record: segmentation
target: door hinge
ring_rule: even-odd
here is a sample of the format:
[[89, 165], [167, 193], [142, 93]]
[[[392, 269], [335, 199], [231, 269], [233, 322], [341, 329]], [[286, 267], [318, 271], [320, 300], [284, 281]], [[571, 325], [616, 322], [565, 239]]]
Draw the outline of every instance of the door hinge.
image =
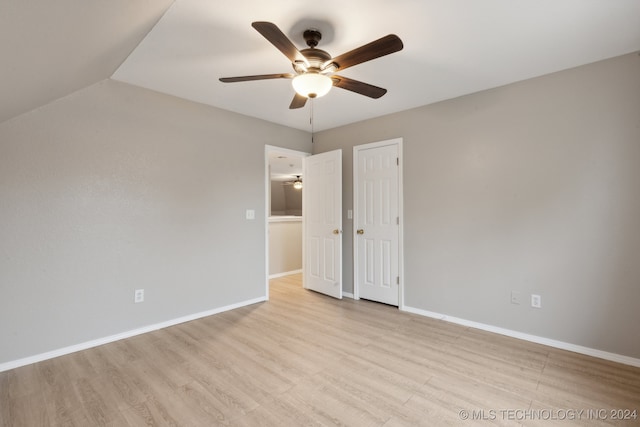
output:
[[396, 284], [397, 282], [398, 286], [400, 283], [399, 276], [397, 276]]
[[399, 157], [398, 157], [396, 158], [397, 162], [396, 162], [399, 167]]
[[398, 226], [399, 224], [399, 217], [397, 217], [397, 221], [396, 222]]

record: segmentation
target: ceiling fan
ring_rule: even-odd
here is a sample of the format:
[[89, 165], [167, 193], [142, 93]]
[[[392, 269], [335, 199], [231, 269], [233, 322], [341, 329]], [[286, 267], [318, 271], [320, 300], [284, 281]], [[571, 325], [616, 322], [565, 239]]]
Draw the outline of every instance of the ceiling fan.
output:
[[287, 181], [283, 182], [283, 185], [287, 186], [289, 185], [293, 186], [294, 189], [298, 190], [302, 189], [303, 185], [300, 175], [295, 175], [296, 179], [293, 181]]
[[318, 30], [310, 29], [304, 31], [303, 36], [308, 47], [300, 51], [274, 23], [258, 21], [251, 24], [257, 31], [277, 48], [291, 61], [295, 73], [270, 74], [219, 78], [224, 83], [284, 78], [293, 79], [292, 83], [296, 92], [289, 108], [294, 109], [303, 107], [307, 99], [324, 96], [334, 86], [376, 99], [387, 93], [386, 89], [334, 74], [349, 67], [399, 51], [403, 49], [403, 44], [398, 36], [391, 34], [335, 57], [323, 50], [316, 48], [322, 36]]

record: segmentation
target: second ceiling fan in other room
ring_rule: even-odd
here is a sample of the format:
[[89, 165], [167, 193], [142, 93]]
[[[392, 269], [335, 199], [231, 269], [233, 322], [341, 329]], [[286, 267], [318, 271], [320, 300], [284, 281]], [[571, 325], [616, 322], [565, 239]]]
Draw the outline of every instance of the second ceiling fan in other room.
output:
[[370, 84], [334, 74], [335, 72], [402, 50], [404, 45], [398, 36], [391, 34], [345, 53], [336, 57], [332, 57], [326, 51], [316, 48], [322, 36], [319, 31], [312, 29], [307, 30], [302, 34], [308, 47], [300, 51], [274, 23], [260, 21], [251, 23], [255, 29], [278, 49], [291, 61], [295, 73], [270, 74], [219, 78], [224, 83], [274, 79], [293, 79], [293, 86], [296, 92], [289, 108], [294, 109], [303, 107], [307, 99], [323, 96], [334, 86], [376, 99], [384, 95], [388, 90]]

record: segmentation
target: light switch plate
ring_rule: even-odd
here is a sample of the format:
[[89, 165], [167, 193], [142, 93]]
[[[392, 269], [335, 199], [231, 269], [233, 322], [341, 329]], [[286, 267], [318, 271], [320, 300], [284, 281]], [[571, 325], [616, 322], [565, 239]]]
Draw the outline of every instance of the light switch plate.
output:
[[255, 218], [255, 210], [251, 209], [247, 209], [246, 212], [246, 219], [249, 220], [254, 220]]
[[134, 303], [140, 303], [144, 302], [144, 289], [136, 289], [134, 292]]
[[541, 308], [541, 297], [540, 295], [532, 294], [531, 297], [531, 307], [536, 308]]

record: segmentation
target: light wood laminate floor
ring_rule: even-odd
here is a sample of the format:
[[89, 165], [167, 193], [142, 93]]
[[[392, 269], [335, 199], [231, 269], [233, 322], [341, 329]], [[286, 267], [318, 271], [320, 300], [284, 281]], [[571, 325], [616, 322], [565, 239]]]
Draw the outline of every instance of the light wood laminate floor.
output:
[[146, 425], [205, 426], [221, 425], [242, 426], [417, 426], [536, 425], [547, 426], [600, 425], [640, 425], [640, 413], [635, 419], [615, 420], [614, 416], [633, 418], [633, 410], [640, 411], [640, 369], [635, 368], [402, 312], [381, 304], [347, 299], [340, 301], [302, 289], [299, 274], [271, 281], [271, 300], [58, 358], [0, 373], [0, 426], [78, 425], [141, 426]]

